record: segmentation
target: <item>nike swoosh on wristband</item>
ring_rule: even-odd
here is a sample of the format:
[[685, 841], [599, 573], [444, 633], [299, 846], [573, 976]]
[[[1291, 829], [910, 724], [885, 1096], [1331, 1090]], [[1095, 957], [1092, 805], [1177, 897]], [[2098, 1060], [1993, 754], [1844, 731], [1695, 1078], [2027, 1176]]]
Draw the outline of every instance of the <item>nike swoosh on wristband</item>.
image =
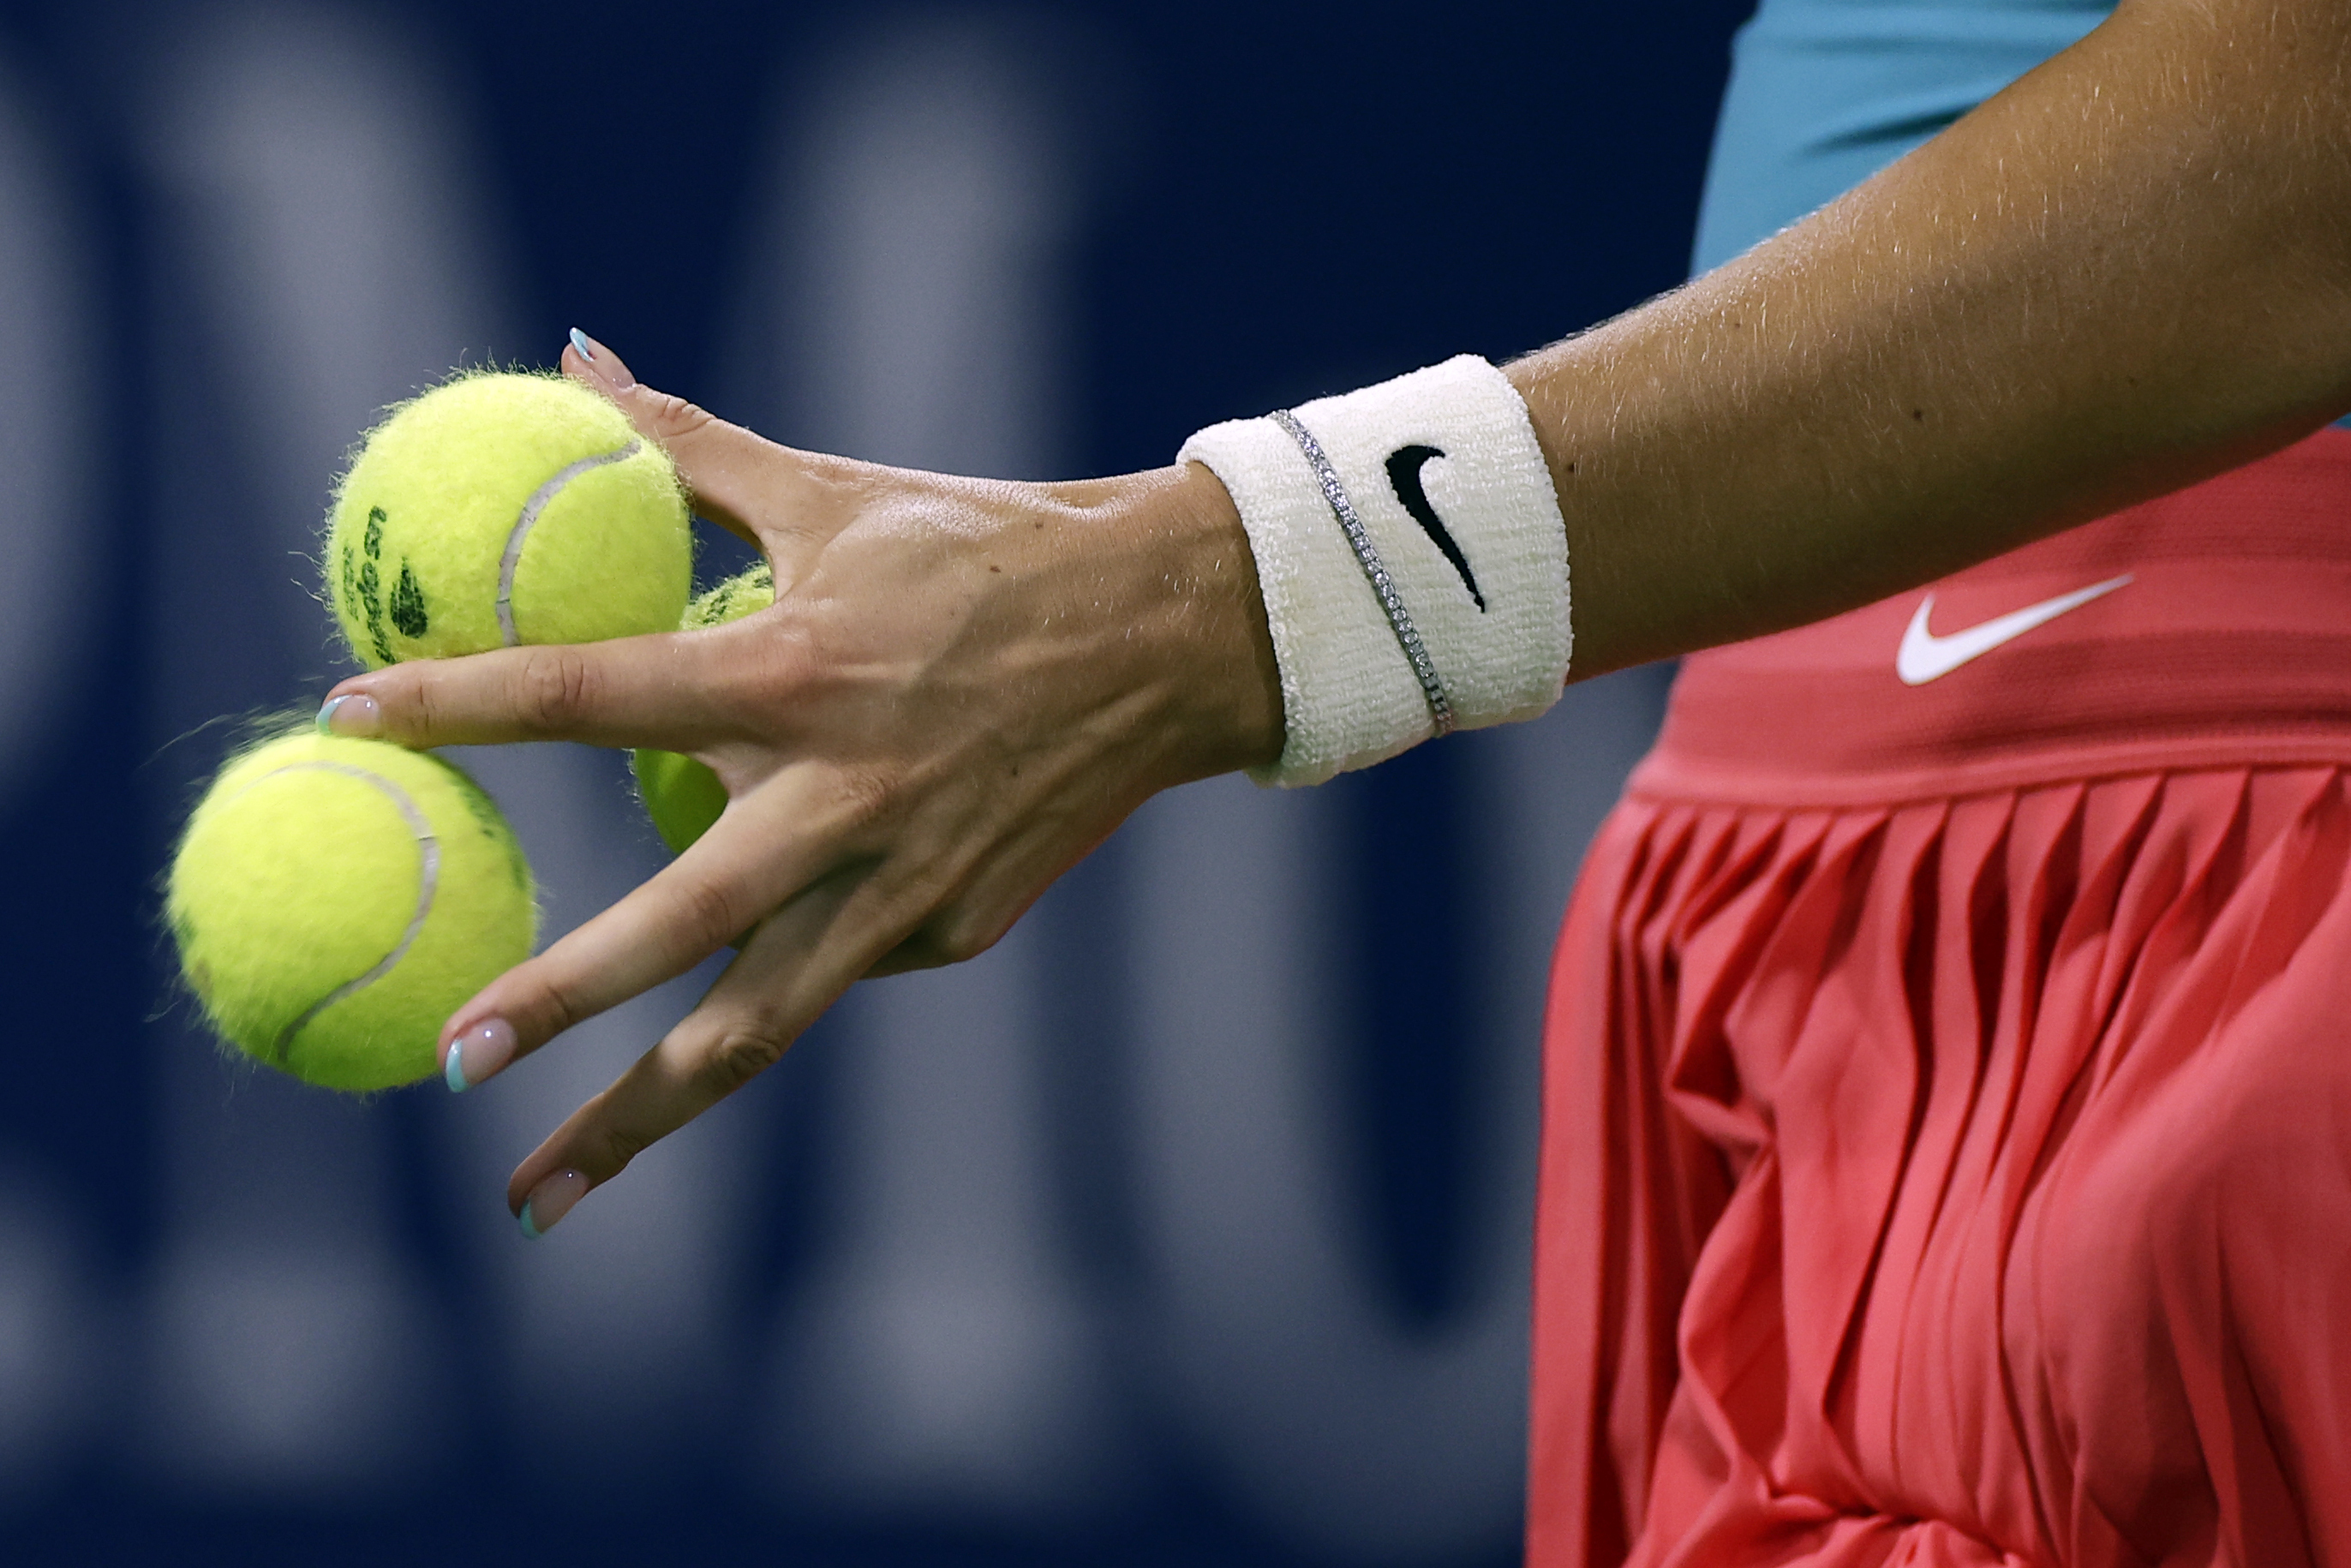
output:
[[1392, 453], [1385, 462], [1393, 488], [1399, 500], [1457, 570], [1481, 614], [1488, 609], [1468, 561], [1458, 545], [1437, 514], [1425, 491], [1420, 471], [1428, 460], [1446, 455], [1441, 449], [1421, 444], [1408, 444]]
[[1896, 667], [1898, 677], [1907, 685], [1915, 686], [1928, 683], [2043, 624], [2134, 580], [2132, 574], [2125, 574], [2000, 616], [1958, 632], [1938, 637], [1928, 629], [1936, 597], [1930, 591], [1910, 620], [1898, 649]]

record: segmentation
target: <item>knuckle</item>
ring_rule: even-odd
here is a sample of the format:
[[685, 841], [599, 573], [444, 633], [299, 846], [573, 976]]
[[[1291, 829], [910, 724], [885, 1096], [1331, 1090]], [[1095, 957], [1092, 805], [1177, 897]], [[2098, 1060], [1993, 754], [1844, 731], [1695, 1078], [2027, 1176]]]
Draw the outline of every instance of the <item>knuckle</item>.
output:
[[573, 978], [568, 975], [540, 977], [529, 1008], [536, 1019], [544, 1025], [544, 1038], [550, 1039], [568, 1030], [587, 1017], [590, 1010], [585, 998], [580, 994]]
[[399, 728], [405, 715], [407, 727], [422, 737], [429, 738], [440, 733], [444, 722], [436, 685], [432, 680], [392, 680], [373, 689], [388, 728]]
[[714, 417], [697, 405], [674, 394], [656, 393], [650, 408], [643, 416], [643, 424], [650, 427], [646, 432], [667, 445], [687, 439], [716, 423]]
[[978, 956], [994, 945], [992, 939], [982, 938], [958, 929], [935, 940], [935, 949], [940, 956], [942, 964], [950, 965], [964, 963]]
[[787, 700], [820, 685], [827, 674], [838, 666], [829, 662], [817, 632], [803, 621], [771, 616], [770, 621], [757, 628], [758, 644], [755, 657], [743, 661], [746, 676], [779, 699]]
[[926, 932], [928, 949], [936, 954], [941, 964], [964, 963], [988, 951], [1000, 940], [1007, 927], [1004, 923], [984, 919], [970, 911], [948, 911]]
[[741, 908], [733, 890], [719, 883], [697, 879], [687, 883], [676, 891], [678, 916], [683, 926], [695, 945], [708, 950], [735, 938], [752, 924], [757, 915]]
[[896, 779], [891, 774], [876, 768], [852, 766], [841, 769], [837, 783], [852, 822], [868, 826], [889, 819], [895, 811], [900, 793]]
[[757, 715], [761, 730], [788, 726], [821, 674], [821, 666], [802, 629], [768, 611], [768, 622], [750, 616], [693, 635], [709, 642], [711, 652], [696, 671], [703, 684], [732, 710]]
[[719, 1096], [729, 1094], [778, 1061], [789, 1049], [789, 1040], [770, 1019], [742, 1019], [731, 1025], [706, 1055], [701, 1070], [711, 1089]]
[[533, 649], [517, 669], [516, 700], [518, 717], [538, 730], [550, 731], [565, 728], [593, 706], [595, 678], [593, 667], [579, 650], [567, 646], [549, 646]]
[[595, 1129], [590, 1136], [587, 1160], [593, 1167], [591, 1172], [600, 1183], [624, 1170], [633, 1160], [656, 1140], [653, 1135], [625, 1124], [606, 1124]]

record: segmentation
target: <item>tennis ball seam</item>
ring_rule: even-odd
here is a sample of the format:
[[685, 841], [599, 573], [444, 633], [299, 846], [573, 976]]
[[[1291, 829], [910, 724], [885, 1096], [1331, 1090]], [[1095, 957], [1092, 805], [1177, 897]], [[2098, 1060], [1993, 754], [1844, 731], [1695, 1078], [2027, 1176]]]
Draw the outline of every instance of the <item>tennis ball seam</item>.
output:
[[[475, 781], [445, 759], [381, 741], [320, 736], [307, 725], [248, 748], [225, 764], [193, 811], [171, 863], [165, 910], [183, 975], [209, 1025], [245, 1058], [322, 1087], [367, 1094], [436, 1074], [435, 1038], [464, 1001], [530, 955], [537, 912], [528, 864], [503, 816]], [[486, 591], [479, 594], [478, 619], [495, 632]], [[495, 538], [481, 564], [495, 563]]]
[[692, 592], [689, 513], [670, 455], [597, 392], [557, 375], [517, 371], [465, 371], [395, 407], [355, 446], [333, 492], [321, 570], [327, 601], [353, 654], [375, 669], [408, 657], [445, 657], [534, 643], [579, 643], [672, 629]]
[[389, 800], [408, 825], [419, 846], [419, 890], [416, 908], [397, 943], [384, 957], [355, 978], [342, 982], [300, 1013], [281, 1030], [271, 1047], [271, 1064], [283, 1067], [289, 1061], [292, 1046], [303, 1029], [329, 1009], [390, 974], [418, 939], [430, 915], [437, 889], [440, 858], [438, 839], [428, 818], [411, 795], [392, 779], [364, 768], [326, 759], [315, 758], [287, 763], [251, 779], [225, 800], [232, 800], [270, 779], [298, 771], [324, 771], [350, 778], [375, 788]]
[[574, 460], [541, 484], [527, 501], [508, 536], [500, 562], [498, 587], [494, 607], [505, 645], [517, 647], [520, 643], [512, 605], [515, 579], [528, 537], [545, 510], [573, 480], [598, 468], [631, 460], [643, 449], [643, 439], [632, 439], [618, 449]]

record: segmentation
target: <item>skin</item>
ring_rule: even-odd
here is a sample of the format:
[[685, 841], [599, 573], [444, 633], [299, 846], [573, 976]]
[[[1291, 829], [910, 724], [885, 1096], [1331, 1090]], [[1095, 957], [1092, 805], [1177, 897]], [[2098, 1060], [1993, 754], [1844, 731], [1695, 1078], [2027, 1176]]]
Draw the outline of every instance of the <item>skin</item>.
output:
[[[1903, 162], [1745, 256], [1656, 301], [1511, 365], [1558, 487], [1574, 573], [1578, 678], [1791, 626], [1853, 608], [2282, 446], [2351, 407], [2351, 9], [2338, 0], [2127, 0], [2108, 23]], [[768, 551], [779, 583], [774, 609], [713, 631], [399, 665], [342, 683], [334, 727], [422, 746], [558, 738], [686, 751], [715, 768], [732, 800], [717, 827], [644, 886], [486, 989], [450, 1020], [442, 1046], [500, 1019], [523, 1054], [751, 932], [743, 950], [693, 1013], [518, 1166], [508, 1196], [545, 1225], [637, 1154], [766, 1068], [856, 977], [973, 956], [1151, 793], [1277, 756], [1282, 733], [1275, 667], [1245, 536], [1222, 487], [1196, 465], [1077, 485], [1012, 485], [893, 470], [785, 449], [635, 381], [601, 346], [563, 362], [674, 453], [700, 512]]]

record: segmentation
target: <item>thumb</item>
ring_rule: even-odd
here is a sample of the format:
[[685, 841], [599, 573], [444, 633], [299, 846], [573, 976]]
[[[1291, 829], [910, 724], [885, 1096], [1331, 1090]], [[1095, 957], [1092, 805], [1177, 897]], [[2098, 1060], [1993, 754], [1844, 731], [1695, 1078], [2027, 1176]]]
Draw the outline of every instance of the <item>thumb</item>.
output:
[[669, 451], [697, 515], [727, 528], [767, 552], [777, 571], [779, 591], [799, 574], [802, 561], [849, 522], [841, 485], [830, 481], [831, 460], [798, 452], [715, 416], [685, 400], [641, 385], [616, 352], [574, 328], [560, 361], [564, 373], [610, 399], [639, 432]]

